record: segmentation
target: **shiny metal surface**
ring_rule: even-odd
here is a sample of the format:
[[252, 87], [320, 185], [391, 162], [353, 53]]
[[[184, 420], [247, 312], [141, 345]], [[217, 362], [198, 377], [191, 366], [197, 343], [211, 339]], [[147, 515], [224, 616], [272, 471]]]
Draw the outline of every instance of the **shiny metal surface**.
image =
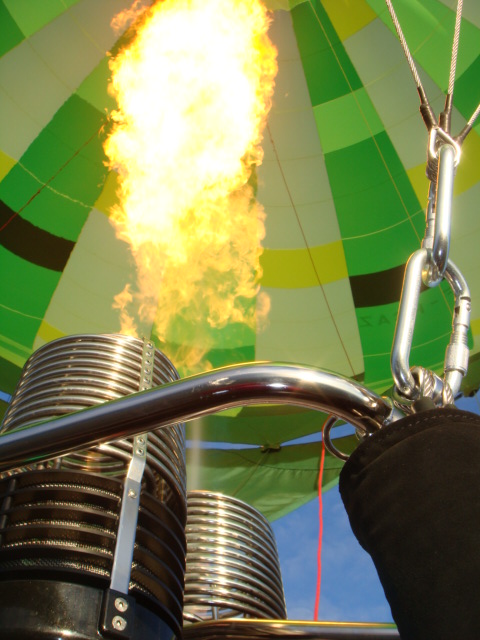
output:
[[[429, 130], [429, 137], [427, 155], [427, 161], [426, 174], [429, 181], [437, 184], [439, 175], [439, 150], [444, 146], [450, 146], [455, 152], [454, 163], [455, 169], [459, 162], [461, 157], [461, 146], [462, 140], [461, 135], [454, 138], [435, 122]], [[465, 135], [469, 132], [467, 131]]]
[[459, 270], [451, 260], [449, 260], [445, 275], [454, 294], [455, 298], [455, 305], [451, 338], [446, 351], [445, 364], [445, 379], [449, 386], [454, 397], [457, 395], [460, 390], [461, 383], [468, 370], [469, 355], [468, 340], [468, 332], [470, 324], [471, 300], [469, 288], [465, 279]]
[[433, 249], [435, 238], [435, 227], [436, 187], [436, 183], [430, 182], [428, 195], [425, 224], [425, 233], [422, 242], [422, 247], [430, 250]]
[[[78, 335], [63, 338], [46, 344], [31, 356], [25, 366], [2, 425], [2, 433], [8, 433], [41, 420], [54, 419], [134, 393], [145, 387], [142, 373], [143, 341], [136, 338], [120, 335]], [[146, 470], [145, 477], [149, 491], [163, 500], [175, 511], [182, 509], [185, 517], [186, 486], [184, 425], [177, 424], [166, 429], [156, 430], [156, 424], [151, 422], [148, 430], [153, 430], [146, 450]], [[111, 476], [125, 476], [131, 459], [134, 445], [133, 439], [119, 439], [115, 436], [108, 438], [109, 443], [96, 446], [96, 442], [86, 442], [75, 450], [64, 447], [54, 455], [65, 455], [54, 463], [56, 468], [89, 471]], [[157, 349], [145, 365], [155, 387], [179, 378], [171, 362]], [[37, 463], [38, 459], [30, 459], [11, 466], [23, 467], [29, 463]], [[101, 420], [97, 428], [102, 431]]]
[[334, 416], [330, 416], [327, 420], [324, 425], [322, 431], [322, 435], [325, 447], [328, 452], [335, 457], [345, 461], [349, 459], [349, 455], [343, 452], [336, 448], [331, 439], [330, 434], [331, 430], [337, 421], [337, 418]]
[[[400, 302], [391, 357], [392, 373], [397, 391], [404, 397], [410, 400], [415, 400], [423, 394], [422, 384], [411, 374], [416, 367], [410, 368], [409, 360], [422, 282], [422, 275], [428, 265], [429, 250], [423, 248], [413, 253], [407, 264], [402, 294]], [[470, 321], [471, 300], [468, 286], [464, 277], [452, 261], [448, 259], [444, 276], [456, 297], [450, 342], [446, 350], [444, 370], [445, 377], [444, 386], [448, 386], [443, 395], [454, 398], [459, 392], [462, 380], [467, 371], [469, 355], [468, 344], [468, 332]]]
[[[117, 531], [115, 549], [111, 574], [110, 588], [114, 591], [128, 594], [131, 577], [131, 570], [134, 552], [141, 490], [147, 461], [148, 433], [134, 436], [131, 459], [124, 482], [122, 499]], [[143, 343], [139, 390], [151, 388], [153, 380], [153, 363], [155, 355], [155, 348], [153, 342], [144, 339]]]
[[399, 307], [391, 355], [391, 369], [396, 388], [401, 395], [411, 400], [415, 400], [419, 395], [418, 388], [410, 370], [409, 359], [418, 306], [419, 297], [422, 284], [422, 273], [428, 262], [428, 249], [422, 248], [413, 253], [407, 262], [401, 298]]
[[235, 498], [212, 492], [192, 491], [187, 493], [187, 520], [186, 531], [187, 547], [184, 602], [184, 622], [191, 623], [204, 620], [243, 617], [286, 619], [286, 611], [281, 574], [275, 538], [269, 522], [253, 507]]
[[440, 147], [438, 154], [438, 175], [436, 199], [435, 228], [433, 249], [431, 256], [431, 263], [432, 269], [429, 271], [428, 286], [435, 286], [442, 281], [449, 258], [449, 253], [451, 229], [451, 221], [456, 152], [452, 145], [445, 144]]
[[298, 640], [387, 640], [400, 639], [400, 635], [393, 624], [342, 622], [319, 622], [240, 619], [242, 620], [232, 620], [204, 622], [184, 628], [183, 636], [185, 640], [216, 640], [220, 638], [232, 640], [244, 640], [276, 638], [298, 638]]
[[[442, 406], [450, 404], [460, 391], [461, 383], [468, 367], [469, 352], [467, 342], [471, 301], [467, 283], [458, 269], [449, 258], [454, 179], [461, 152], [459, 141], [452, 138], [449, 133], [435, 125], [430, 131], [427, 168], [427, 175], [430, 180], [425, 233], [421, 248], [412, 254], [407, 263], [391, 355], [391, 367], [399, 402], [412, 402], [421, 397], [431, 397], [415, 373], [422, 370], [421, 366], [410, 367], [409, 359], [422, 283], [431, 288], [438, 286], [445, 278], [456, 296], [451, 339], [446, 351], [441, 394], [435, 393], [439, 400], [435, 405]], [[436, 373], [426, 371], [423, 380], [428, 382]]]
[[[214, 413], [226, 408], [265, 403], [293, 405], [328, 412], [353, 424], [362, 433], [373, 432], [391, 420], [400, 418], [403, 414], [392, 407], [390, 401], [376, 394], [354, 381], [335, 374], [312, 368], [286, 364], [253, 363], [224, 368], [166, 384], [156, 388], [124, 397], [17, 431], [0, 435], [0, 471], [47, 459], [156, 429], [156, 436], [161, 440], [160, 427]], [[45, 415], [38, 415], [37, 420], [45, 419]], [[147, 454], [149, 465], [151, 460]]]

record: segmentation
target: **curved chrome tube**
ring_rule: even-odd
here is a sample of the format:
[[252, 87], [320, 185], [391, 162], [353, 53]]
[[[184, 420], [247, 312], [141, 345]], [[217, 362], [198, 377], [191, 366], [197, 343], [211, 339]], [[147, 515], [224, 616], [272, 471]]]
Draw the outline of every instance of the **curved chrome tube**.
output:
[[0, 437], [0, 470], [6, 470], [60, 456], [72, 451], [146, 432], [164, 426], [214, 413], [227, 408], [256, 404], [286, 404], [328, 412], [348, 421], [364, 433], [373, 432], [391, 420], [399, 417], [387, 399], [381, 397], [348, 378], [317, 369], [287, 364], [253, 363], [222, 368], [163, 385], [55, 419], [10, 432]]

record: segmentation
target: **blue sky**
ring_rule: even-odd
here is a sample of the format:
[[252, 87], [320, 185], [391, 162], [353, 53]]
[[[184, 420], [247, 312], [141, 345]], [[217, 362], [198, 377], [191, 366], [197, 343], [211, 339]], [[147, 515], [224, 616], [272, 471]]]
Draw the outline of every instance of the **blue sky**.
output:
[[[352, 532], [336, 486], [323, 494], [322, 580], [319, 613], [319, 620], [392, 622], [391, 614], [371, 558], [360, 546]], [[280, 558], [287, 608], [288, 618], [292, 620], [313, 620], [317, 576], [318, 516], [318, 500], [315, 500], [273, 523]]]
[[[391, 613], [371, 558], [361, 547], [351, 531], [347, 516], [339, 494], [337, 486], [322, 494], [323, 504], [322, 578], [319, 614], [319, 620], [373, 622], [392, 622]], [[277, 541], [287, 606], [288, 619], [293, 620], [313, 620], [317, 573], [317, 555], [319, 522], [318, 511], [318, 500], [314, 500], [272, 524]], [[480, 403], [477, 397], [461, 399], [457, 404], [459, 408], [479, 414]]]

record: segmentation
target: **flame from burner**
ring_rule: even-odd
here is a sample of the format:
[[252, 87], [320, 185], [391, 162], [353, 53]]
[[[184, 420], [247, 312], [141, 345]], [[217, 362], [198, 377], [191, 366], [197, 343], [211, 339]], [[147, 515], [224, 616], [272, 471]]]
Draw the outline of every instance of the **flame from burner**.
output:
[[[113, 128], [104, 146], [110, 165], [119, 175], [119, 202], [110, 215], [119, 237], [128, 242], [136, 265], [137, 282], [128, 284], [115, 300], [121, 314], [122, 332], [136, 335], [141, 327], [150, 326], [178, 367], [193, 371], [212, 344], [214, 330], [231, 323], [245, 323], [253, 328], [268, 311], [269, 299], [259, 292], [261, 241], [264, 235], [264, 213], [254, 196], [255, 168], [262, 160], [261, 142], [277, 70], [276, 51], [268, 37], [269, 16], [260, 0], [165, 0], [154, 5], [143, 15], [134, 40], [111, 61], [111, 89], [119, 108], [111, 114]], [[173, 344], [183, 344], [182, 353], [172, 353]]]

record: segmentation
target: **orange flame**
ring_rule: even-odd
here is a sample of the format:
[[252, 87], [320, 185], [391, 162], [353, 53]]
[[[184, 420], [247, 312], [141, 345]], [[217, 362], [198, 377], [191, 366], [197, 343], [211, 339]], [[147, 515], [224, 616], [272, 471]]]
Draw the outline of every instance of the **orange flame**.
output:
[[135, 0], [131, 6], [131, 7], [116, 15], [111, 22], [111, 25], [115, 33], [121, 33], [129, 28], [135, 21], [139, 19], [148, 8], [146, 4], [147, 0]]
[[[260, 0], [165, 0], [153, 6], [132, 43], [111, 62], [112, 77], [111, 90], [119, 106], [112, 116], [114, 127], [104, 147], [111, 167], [119, 173], [119, 205], [111, 212], [119, 237], [130, 243], [137, 270], [136, 291], [129, 286], [116, 300], [122, 315], [122, 331], [133, 332], [137, 323], [153, 324], [159, 340], [191, 345], [183, 365], [192, 370], [209, 347], [208, 330], [199, 335], [199, 327], [222, 327], [231, 322], [243, 322], [252, 326], [258, 321], [258, 308], [264, 314], [268, 309], [268, 300], [253, 302], [258, 292], [264, 213], [254, 196], [252, 173], [262, 159], [261, 142], [276, 74], [276, 51], [267, 36], [269, 16]], [[182, 326], [190, 325], [192, 336], [175, 339], [175, 327], [180, 317]]]

